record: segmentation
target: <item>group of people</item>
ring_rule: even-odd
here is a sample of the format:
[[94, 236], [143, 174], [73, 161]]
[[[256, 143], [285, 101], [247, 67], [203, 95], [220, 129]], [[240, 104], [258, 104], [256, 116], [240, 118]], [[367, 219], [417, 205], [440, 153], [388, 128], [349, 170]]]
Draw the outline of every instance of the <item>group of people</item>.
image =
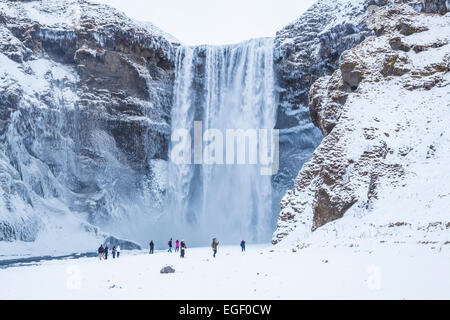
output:
[[[177, 240], [175, 242], [175, 252], [180, 252], [180, 257], [183, 258], [185, 257], [185, 251], [187, 247], [184, 240], [181, 241]], [[100, 260], [107, 260], [108, 256], [109, 247], [101, 245], [98, 249], [98, 255]], [[219, 243], [216, 238], [213, 238], [211, 246], [213, 251], [213, 256], [215, 259], [217, 252]], [[119, 258], [120, 252], [120, 245], [116, 245], [118, 246], [113, 246], [112, 250], [112, 254], [113, 258]], [[149, 253], [152, 254], [154, 253], [154, 247], [155, 245], [152, 239], [149, 244], [150, 249]], [[172, 249], [173, 245], [172, 238], [168, 242], [168, 252], [172, 253]], [[245, 240], [242, 240], [240, 244], [242, 253], [245, 251]]]
[[[175, 243], [175, 252], [181, 251], [180, 252], [180, 257], [184, 259], [185, 253], [185, 251], [187, 247], [185, 242], [183, 239], [182, 241], [176, 240]], [[213, 251], [213, 257], [215, 258], [216, 256], [219, 243], [215, 237], [214, 239], [213, 237], [211, 246]], [[168, 252], [172, 254], [173, 242], [172, 237], [168, 242]], [[154, 254], [154, 243], [152, 239], [149, 244], [150, 250], [150, 254]], [[241, 248], [241, 251], [244, 252], [245, 250], [245, 240], [242, 240], [240, 244]]]
[[[180, 257], [183, 258], [185, 257], [185, 251], [187, 247], [185, 242], [183, 239], [181, 242], [178, 240], [176, 240], [175, 243], [175, 252], [180, 252]], [[168, 252], [172, 253], [172, 249], [173, 245], [172, 238], [170, 238], [170, 239], [168, 242]], [[150, 245], [151, 250], [150, 250], [152, 254], [153, 252], [152, 246], [153, 242], [154, 241], [151, 241], [151, 247]]]
[[[106, 244], [104, 247], [102, 243], [98, 249], [98, 255], [100, 260], [104, 259], [105, 260], [109, 259], [108, 258], [109, 248]], [[112, 251], [113, 260], [117, 256], [118, 259], [120, 255], [120, 245], [116, 245], [118, 246], [113, 246]]]

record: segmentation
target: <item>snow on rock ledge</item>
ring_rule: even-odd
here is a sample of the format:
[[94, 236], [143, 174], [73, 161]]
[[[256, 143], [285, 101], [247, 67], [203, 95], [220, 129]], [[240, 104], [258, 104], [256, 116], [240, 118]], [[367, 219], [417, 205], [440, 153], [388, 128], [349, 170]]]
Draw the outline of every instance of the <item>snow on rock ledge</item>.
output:
[[448, 243], [450, 195], [450, 178], [447, 161], [450, 155], [450, 131], [447, 126], [450, 114], [450, 15], [419, 14], [407, 5], [390, 5], [378, 10], [365, 21], [377, 36], [371, 36], [344, 55], [338, 69], [331, 75], [320, 79], [312, 86], [310, 94], [310, 107], [317, 116], [316, 124], [325, 136], [311, 160], [304, 165], [296, 180], [294, 189], [287, 192], [281, 203], [282, 210], [273, 239], [273, 244], [302, 247], [315, 243], [354, 243], [363, 239], [375, 239], [381, 242], [398, 241], [412, 241], [431, 244], [443, 245]]

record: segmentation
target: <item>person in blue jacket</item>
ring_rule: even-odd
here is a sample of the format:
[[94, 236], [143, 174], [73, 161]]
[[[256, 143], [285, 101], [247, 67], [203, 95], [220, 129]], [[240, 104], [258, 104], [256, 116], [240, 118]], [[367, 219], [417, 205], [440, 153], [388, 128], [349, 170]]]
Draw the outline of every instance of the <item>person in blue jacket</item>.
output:
[[245, 240], [242, 240], [240, 244], [241, 248], [241, 252], [244, 252], [245, 250]]

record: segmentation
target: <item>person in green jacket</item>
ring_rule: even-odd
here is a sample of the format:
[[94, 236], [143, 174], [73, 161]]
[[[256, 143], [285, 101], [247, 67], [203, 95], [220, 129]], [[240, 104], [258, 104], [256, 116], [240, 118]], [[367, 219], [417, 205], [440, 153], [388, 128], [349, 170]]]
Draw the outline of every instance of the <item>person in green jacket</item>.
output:
[[217, 246], [218, 248], [219, 242], [215, 239], [217, 238], [213, 238], [212, 241], [213, 256], [215, 259], [217, 251]]

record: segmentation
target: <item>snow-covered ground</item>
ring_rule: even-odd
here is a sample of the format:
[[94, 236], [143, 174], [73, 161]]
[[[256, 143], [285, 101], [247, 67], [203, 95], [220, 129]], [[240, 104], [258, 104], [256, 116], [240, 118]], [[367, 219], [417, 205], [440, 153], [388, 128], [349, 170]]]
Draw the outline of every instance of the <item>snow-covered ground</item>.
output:
[[[38, 265], [15, 267], [0, 269], [0, 299], [350, 299], [450, 299], [450, 249], [444, 248], [434, 250], [429, 247], [415, 244], [377, 244], [368, 242], [358, 247], [312, 247], [294, 252], [268, 245], [248, 246], [246, 253], [241, 253], [239, 246], [220, 246], [217, 258], [212, 258], [211, 248], [194, 248], [186, 250], [186, 259], [181, 259], [178, 254], [158, 250], [153, 256], [143, 252], [123, 252], [119, 259], [100, 261], [96, 258], [87, 258], [43, 262]], [[160, 268], [169, 264], [177, 271], [173, 274], [160, 274]]]

